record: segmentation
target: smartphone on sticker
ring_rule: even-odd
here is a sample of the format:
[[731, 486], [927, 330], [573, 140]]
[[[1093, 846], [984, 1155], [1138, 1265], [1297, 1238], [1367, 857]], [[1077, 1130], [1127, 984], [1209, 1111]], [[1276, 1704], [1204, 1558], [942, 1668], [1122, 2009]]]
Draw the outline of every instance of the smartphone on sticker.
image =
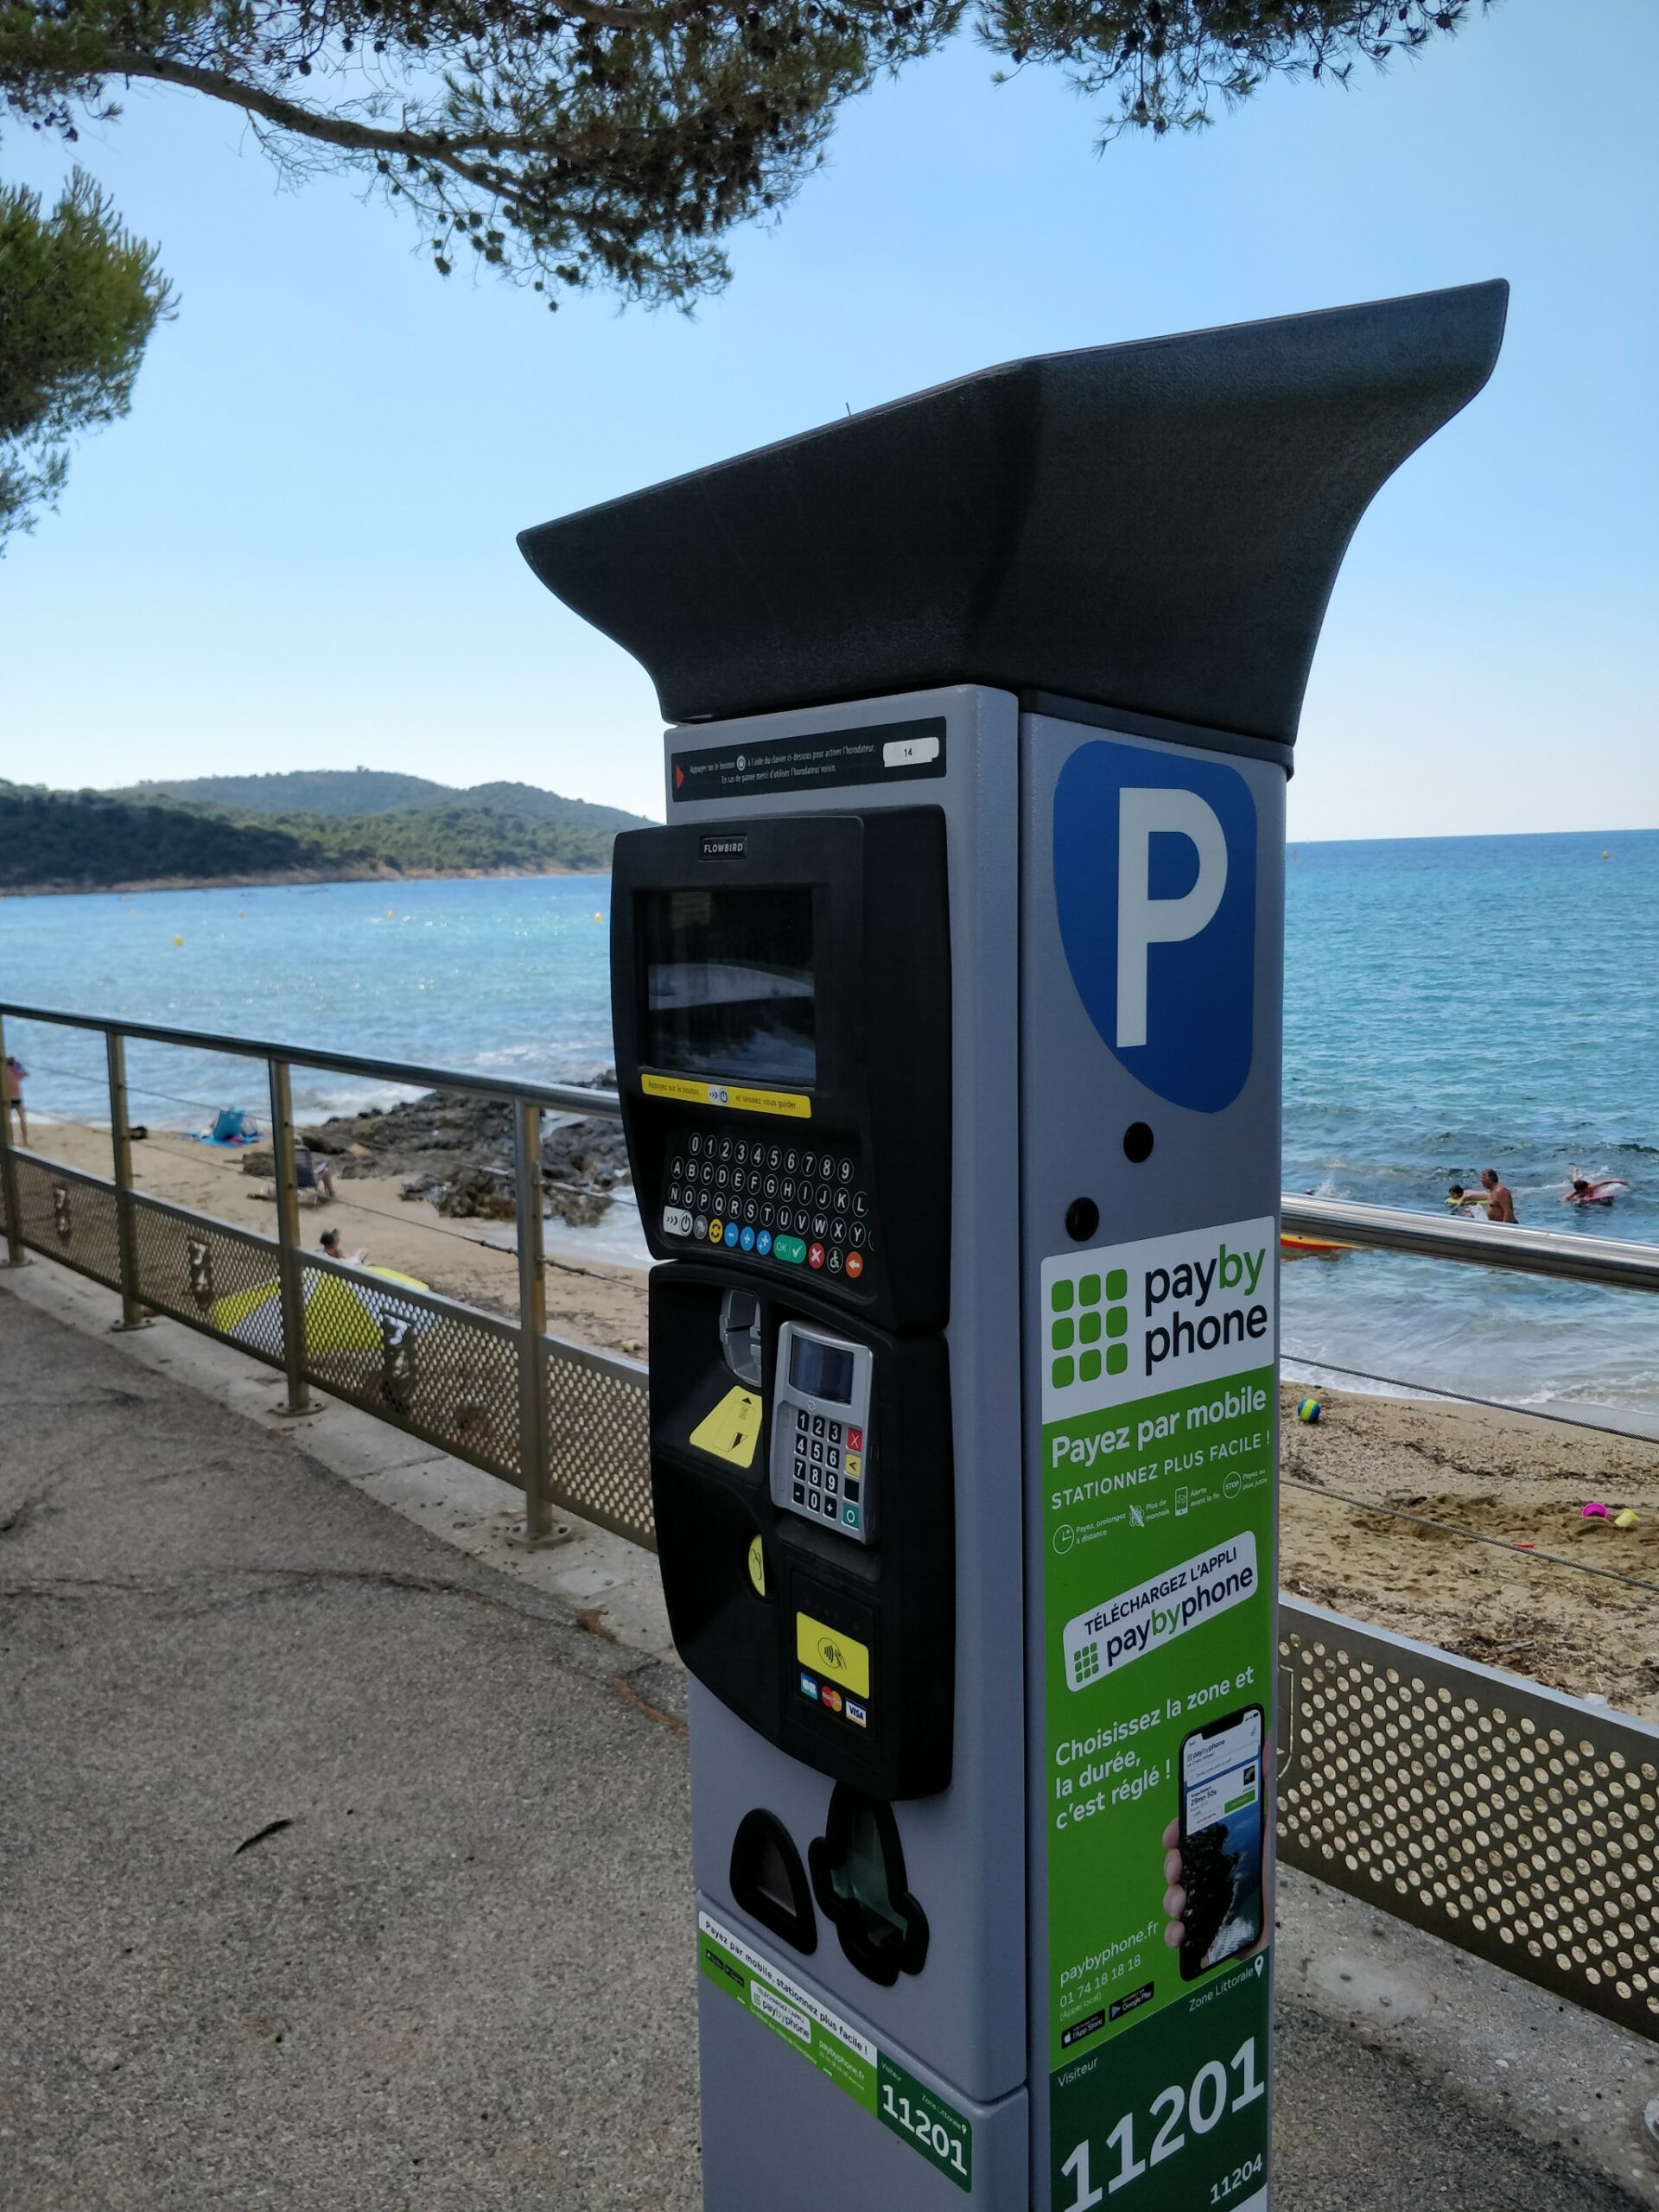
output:
[[1263, 1931], [1263, 1711], [1253, 1704], [1190, 1732], [1181, 1745], [1179, 1844], [1185, 1905], [1181, 1917], [1186, 1933], [1179, 1951], [1181, 1975], [1187, 1981], [1251, 1950]]

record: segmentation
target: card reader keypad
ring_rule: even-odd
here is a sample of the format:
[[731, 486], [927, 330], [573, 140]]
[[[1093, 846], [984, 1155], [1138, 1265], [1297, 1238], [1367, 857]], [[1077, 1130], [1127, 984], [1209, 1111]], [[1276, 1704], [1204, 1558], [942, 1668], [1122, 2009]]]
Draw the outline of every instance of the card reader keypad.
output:
[[671, 1141], [661, 1218], [663, 1235], [671, 1241], [720, 1246], [728, 1255], [774, 1263], [856, 1284], [868, 1272], [874, 1258], [870, 1195], [858, 1160], [849, 1148], [787, 1137], [736, 1134], [728, 1126], [682, 1128]]
[[[872, 1541], [874, 1502], [869, 1431], [871, 1357], [862, 1348], [845, 1346], [793, 1322], [783, 1325], [778, 1351], [770, 1454], [770, 1491], [773, 1503], [861, 1542]], [[793, 1340], [798, 1336], [853, 1354], [847, 1398], [833, 1401], [815, 1397], [793, 1382]]]

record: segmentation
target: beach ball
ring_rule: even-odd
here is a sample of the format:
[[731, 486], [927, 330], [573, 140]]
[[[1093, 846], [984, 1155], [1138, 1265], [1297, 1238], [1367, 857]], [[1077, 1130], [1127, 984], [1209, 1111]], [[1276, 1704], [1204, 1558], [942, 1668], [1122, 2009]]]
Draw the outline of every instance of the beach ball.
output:
[[1323, 1408], [1321, 1402], [1317, 1398], [1308, 1397], [1299, 1402], [1296, 1410], [1297, 1419], [1303, 1423], [1313, 1424], [1319, 1422], [1322, 1416]]

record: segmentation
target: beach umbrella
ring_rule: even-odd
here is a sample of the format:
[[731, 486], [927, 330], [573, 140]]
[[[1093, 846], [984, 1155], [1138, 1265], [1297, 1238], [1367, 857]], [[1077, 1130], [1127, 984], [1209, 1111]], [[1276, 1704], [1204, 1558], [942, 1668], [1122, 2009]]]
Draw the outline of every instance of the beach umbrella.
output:
[[[378, 1353], [384, 1348], [383, 1320], [401, 1319], [413, 1331], [428, 1318], [377, 1294], [374, 1289], [327, 1271], [309, 1274], [305, 1286], [305, 1340], [308, 1357], [353, 1350]], [[213, 1328], [231, 1339], [264, 1346], [280, 1325], [281, 1284], [276, 1279], [217, 1300], [209, 1316]], [[427, 1290], [424, 1282], [390, 1269], [375, 1268], [365, 1271], [410, 1289]]]

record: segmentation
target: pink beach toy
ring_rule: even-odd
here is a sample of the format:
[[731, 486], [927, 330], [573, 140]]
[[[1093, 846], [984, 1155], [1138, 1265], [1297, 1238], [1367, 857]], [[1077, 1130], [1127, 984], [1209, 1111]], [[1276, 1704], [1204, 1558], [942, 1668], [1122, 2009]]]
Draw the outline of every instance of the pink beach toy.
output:
[[1592, 1501], [1583, 1505], [1581, 1518], [1610, 1518], [1608, 1506], [1605, 1503]]

